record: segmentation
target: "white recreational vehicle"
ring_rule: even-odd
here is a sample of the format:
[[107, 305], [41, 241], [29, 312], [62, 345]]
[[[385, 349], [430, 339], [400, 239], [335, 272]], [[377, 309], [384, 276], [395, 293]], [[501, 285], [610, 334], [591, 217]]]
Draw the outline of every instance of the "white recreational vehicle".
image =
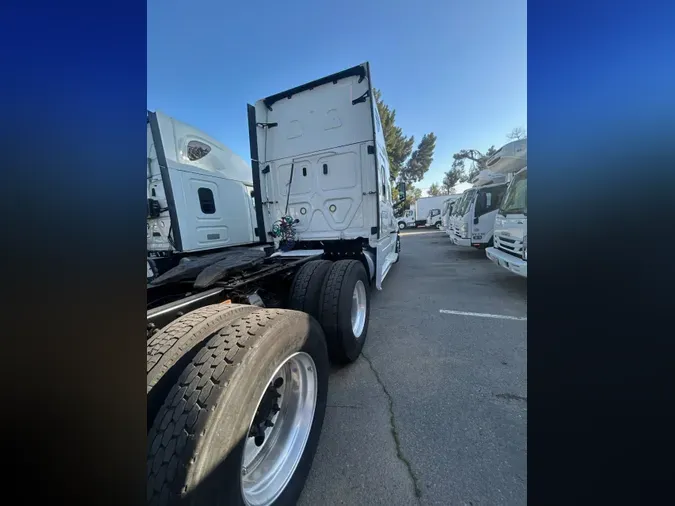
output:
[[486, 254], [489, 259], [504, 268], [523, 277], [527, 277], [527, 138], [506, 144], [486, 163], [492, 172], [512, 175], [507, 191], [496, 214], [494, 226], [494, 246], [486, 249]]

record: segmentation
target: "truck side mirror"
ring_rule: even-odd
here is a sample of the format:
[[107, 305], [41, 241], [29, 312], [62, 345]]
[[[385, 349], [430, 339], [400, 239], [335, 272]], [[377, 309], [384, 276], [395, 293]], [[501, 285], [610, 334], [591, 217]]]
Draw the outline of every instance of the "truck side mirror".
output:
[[406, 199], [406, 183], [404, 182], [399, 182], [397, 186], [398, 191], [398, 195], [399, 201], [405, 201]]

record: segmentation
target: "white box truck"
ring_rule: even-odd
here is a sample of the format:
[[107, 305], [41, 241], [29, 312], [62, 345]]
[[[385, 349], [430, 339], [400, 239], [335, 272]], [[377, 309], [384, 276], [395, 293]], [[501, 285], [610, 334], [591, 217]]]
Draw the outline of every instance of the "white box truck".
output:
[[452, 220], [452, 233], [450, 237], [455, 245], [483, 249], [492, 245], [494, 220], [497, 210], [506, 191], [507, 185], [505, 176], [487, 171], [483, 171], [471, 182], [475, 185], [464, 192], [464, 200], [461, 212], [456, 214]]
[[[400, 216], [396, 218], [399, 229], [412, 228], [419, 226], [435, 226], [437, 221], [440, 221], [441, 209], [445, 200], [448, 200], [448, 195], [440, 196], [424, 197], [419, 199], [412, 205], [411, 209], [405, 210]], [[434, 219], [429, 223], [427, 222], [429, 218], [436, 218], [437, 215], [439, 219]]]
[[[161, 115], [149, 114], [149, 145], [154, 144], [156, 168], [148, 176], [159, 204], [149, 204], [148, 225], [150, 231], [148, 251], [168, 251], [166, 268], [153, 275], [147, 290], [147, 407], [148, 411], [147, 504], [189, 504], [200, 506], [216, 504], [295, 505], [309, 472], [325, 416], [330, 363], [345, 364], [357, 360], [365, 341], [369, 324], [371, 284], [379, 289], [399, 256], [400, 242], [393, 210], [387, 152], [367, 63], [265, 98], [247, 107], [252, 164], [253, 208], [245, 178], [207, 167], [216, 145], [192, 129], [176, 136], [178, 122], [163, 121]], [[179, 163], [181, 153], [204, 163], [203, 173]], [[254, 235], [256, 244], [245, 244]]]
[[510, 183], [496, 215], [494, 225], [494, 246], [486, 249], [486, 254], [488, 258], [498, 265], [520, 276], [527, 277], [527, 138], [506, 144], [488, 160], [487, 165], [490, 171], [512, 175]]

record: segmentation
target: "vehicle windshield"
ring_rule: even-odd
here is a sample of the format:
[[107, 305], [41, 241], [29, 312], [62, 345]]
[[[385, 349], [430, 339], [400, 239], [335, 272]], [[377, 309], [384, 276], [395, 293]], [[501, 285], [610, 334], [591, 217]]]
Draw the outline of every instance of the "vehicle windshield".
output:
[[452, 215], [454, 216], [458, 215], [463, 202], [466, 197], [466, 193], [464, 193], [455, 201], [455, 205], [453, 206]]
[[476, 194], [476, 190], [472, 189], [466, 191], [461, 199], [458, 205], [456, 206], [457, 210], [453, 214], [460, 216], [464, 216], [471, 204]]
[[508, 184], [501, 184], [499, 185], [486, 187], [478, 189], [477, 194], [475, 210], [475, 215], [479, 216], [498, 209], [502, 201], [507, 189]]
[[508, 214], [523, 214], [527, 217], [527, 169], [524, 169], [516, 175], [510, 184], [500, 207], [499, 212], [500, 214], [505, 216]]

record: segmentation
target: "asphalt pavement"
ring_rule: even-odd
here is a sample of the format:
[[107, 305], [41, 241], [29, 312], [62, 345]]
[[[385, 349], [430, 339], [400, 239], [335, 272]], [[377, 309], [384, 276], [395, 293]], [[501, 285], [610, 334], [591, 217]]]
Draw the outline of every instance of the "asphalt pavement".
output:
[[416, 229], [402, 232], [400, 260], [385, 279], [382, 292], [372, 291], [370, 323], [363, 356], [346, 368], [335, 369], [330, 377], [327, 412], [317, 453], [299, 506], [366, 505], [398, 505], [489, 506], [526, 504], [527, 418], [526, 337], [527, 281], [491, 263], [482, 251], [454, 246], [443, 232]]

